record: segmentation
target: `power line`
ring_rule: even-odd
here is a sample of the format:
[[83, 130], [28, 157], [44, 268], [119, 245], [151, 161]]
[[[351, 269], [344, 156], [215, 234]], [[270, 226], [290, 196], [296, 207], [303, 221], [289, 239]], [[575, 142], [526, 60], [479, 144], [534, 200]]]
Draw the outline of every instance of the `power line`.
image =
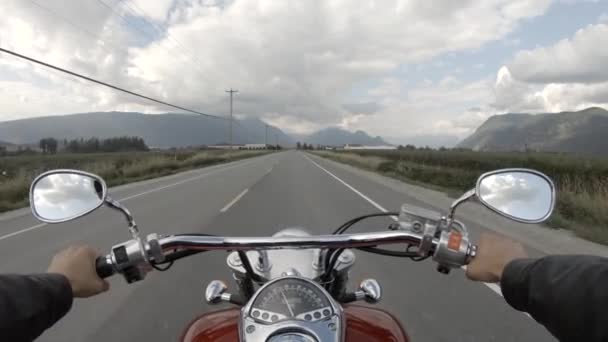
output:
[[77, 29], [87, 34], [92, 37], [97, 41], [103, 43], [103, 47], [106, 52], [112, 52], [107, 45], [110, 45], [121, 50], [126, 51], [125, 46], [120, 45], [113, 42], [102, 39], [98, 34], [94, 33], [87, 29], [75, 23], [68, 18], [62, 15], [50, 8], [44, 6], [34, 0], [29, 0], [32, 4], [41, 9], [49, 13], [53, 16], [63, 21]]
[[[133, 26], [131, 23], [126, 17], [113, 7], [107, 3], [103, 0], [95, 0], [99, 3], [111, 11], [115, 15], [119, 17], [125, 24], [127, 26], [135, 29], [140, 32], [153, 42], [162, 48], [166, 49], [170, 53], [174, 52], [169, 50], [169, 48], [163, 46], [159, 43], [155, 41], [156, 37], [152, 34], [138, 25], [133, 22]], [[154, 25], [148, 22], [145, 18], [141, 18], [134, 9], [125, 2], [121, 0], [118, 0], [130, 10], [139, 21], [143, 21], [156, 30], [158, 33], [163, 34], [163, 31]], [[194, 56], [191, 54], [186, 54], [183, 47], [173, 38], [171, 38], [176, 46], [181, 48], [182, 54], [188, 59], [190, 59], [190, 63], [200, 72], [200, 68], [198, 64], [194, 62]], [[169, 36], [168, 30], [167, 35]]]
[[140, 27], [134, 26], [129, 25], [129, 23], [128, 19], [123, 16], [122, 14], [115, 10], [112, 6], [108, 5], [105, 1], [101, 0], [97, 0], [97, 2], [101, 4], [105, 7], [107, 8], [113, 13], [118, 16], [125, 22], [126, 26], [130, 26], [138, 30], [138, 31], [142, 33], [153, 41], [155, 40], [155, 37], [150, 36], [149, 33], [141, 29]]
[[139, 18], [150, 26], [154, 28], [157, 32], [161, 34], [165, 33], [170, 40], [173, 41], [176, 46], [183, 50], [184, 53], [187, 54], [194, 59], [197, 59], [194, 53], [190, 50], [186, 48], [175, 38], [171, 35], [167, 27], [163, 25], [159, 25], [152, 22], [146, 19], [145, 17], [152, 17], [135, 3], [131, 1], [127, 0], [119, 0], [130, 9], [132, 13], [136, 14], [140, 13]]
[[67, 18], [61, 15], [55, 11], [50, 8], [44, 6], [34, 0], [30, 0], [31, 3], [37, 7], [44, 10], [61, 19], [72, 26], [84, 32], [93, 37], [97, 40], [99, 40], [103, 42], [104, 41], [100, 39], [98, 35], [76, 24]]
[[157, 103], [174, 108], [197, 114], [209, 117], [220, 119], [226, 119], [213, 115], [207, 114], [159, 100], [124, 89], [105, 82], [94, 79], [75, 72], [70, 71], [44, 62], [6, 49], [0, 47], [0, 51], [29, 61], [76, 77], [101, 85], [138, 97]]

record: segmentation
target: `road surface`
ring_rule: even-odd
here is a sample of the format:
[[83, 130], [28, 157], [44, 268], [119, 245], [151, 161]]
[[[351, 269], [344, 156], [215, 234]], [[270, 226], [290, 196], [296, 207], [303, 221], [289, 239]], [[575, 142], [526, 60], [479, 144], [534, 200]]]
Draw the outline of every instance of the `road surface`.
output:
[[[328, 233], [350, 218], [384, 209], [394, 211], [404, 203], [429, 206], [415, 198], [374, 181], [348, 168], [338, 167], [331, 162], [296, 151], [289, 151], [196, 170], [111, 189], [109, 195], [122, 201], [132, 212], [143, 233], [172, 233], [201, 232], [226, 235], [270, 235], [280, 229], [291, 226], [304, 226], [314, 233]], [[554, 341], [550, 334], [528, 316], [510, 308], [496, 291], [484, 284], [467, 281], [462, 271], [457, 270], [446, 276], [435, 271], [435, 264], [429, 260], [417, 263], [409, 260], [379, 256], [357, 252], [357, 260], [351, 278], [355, 283], [366, 277], [374, 277], [383, 286], [384, 296], [380, 306], [395, 314], [401, 321], [413, 341]], [[151, 273], [143, 282], [127, 285], [121, 277], [111, 278], [111, 291], [95, 298], [76, 300], [70, 313], [56, 325], [41, 336], [40, 341], [177, 341], [186, 324], [198, 314], [218, 308], [207, 305], [203, 299], [204, 288], [211, 279], [222, 279], [230, 283], [230, 274], [225, 264], [226, 252], [211, 252], [179, 261], [169, 271]], [[130, 238], [123, 217], [110, 209], [103, 208], [79, 220], [58, 225], [42, 225], [23, 210], [0, 216], [0, 272], [40, 272], [45, 270], [52, 255], [64, 246], [77, 241], [84, 241], [105, 252], [114, 244]], [[376, 218], [358, 226], [354, 231], [384, 230], [391, 221], [387, 218]], [[484, 228], [473, 224], [471, 228], [474, 237]]]

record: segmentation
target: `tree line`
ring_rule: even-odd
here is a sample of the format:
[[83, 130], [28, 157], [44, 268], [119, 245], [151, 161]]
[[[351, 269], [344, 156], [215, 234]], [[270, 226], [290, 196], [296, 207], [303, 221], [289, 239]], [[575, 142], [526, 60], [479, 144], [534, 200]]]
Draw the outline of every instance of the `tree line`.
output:
[[87, 153], [110, 152], [143, 151], [148, 151], [149, 149], [142, 137], [125, 136], [123, 137], [116, 137], [104, 139], [100, 139], [95, 137], [86, 139], [82, 138], [69, 140], [65, 139], [61, 142], [54, 138], [44, 138], [39, 140], [39, 147], [43, 153], [54, 154], [59, 150], [59, 146], [61, 145], [61, 150], [70, 153]]
[[[296, 144], [296, 148], [299, 150], [315, 150], [315, 149], [314, 145], [305, 143], [300, 143], [299, 140]], [[319, 149], [319, 146], [317, 146], [317, 149]]]

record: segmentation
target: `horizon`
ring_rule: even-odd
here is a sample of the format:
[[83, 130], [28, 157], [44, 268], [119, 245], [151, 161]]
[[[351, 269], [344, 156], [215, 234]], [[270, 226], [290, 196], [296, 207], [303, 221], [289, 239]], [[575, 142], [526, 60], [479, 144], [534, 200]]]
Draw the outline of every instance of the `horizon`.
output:
[[[235, 115], [254, 117], [292, 134], [309, 134], [326, 127], [338, 127], [353, 132], [358, 130], [401, 144], [416, 136], [463, 140], [489, 117], [506, 113], [552, 113], [577, 110], [593, 106], [608, 107], [608, 75], [602, 41], [608, 34], [608, 9], [600, 2], [566, 0], [500, 1], [488, 4], [425, 4], [388, 1], [380, 5], [365, 1], [355, 5], [349, 2], [336, 2], [332, 7], [313, 2], [291, 6], [286, 2], [242, 0], [201, 3], [183, 0], [129, 1], [108, 0], [113, 12], [95, 2], [34, 3], [11, 0], [2, 2], [0, 27], [4, 33], [0, 46], [63, 67], [176, 104], [227, 117], [229, 101], [223, 89], [234, 88], [240, 90], [234, 97]], [[92, 84], [91, 85], [0, 53], [0, 122], [64, 113], [117, 111], [153, 113], [168, 112], [164, 107]], [[312, 17], [319, 22], [311, 26]]]
[[[304, 134], [295, 133], [285, 130], [280, 127], [276, 127], [284, 134], [295, 140], [308, 138], [320, 132], [332, 129], [337, 129], [354, 134], [358, 132], [362, 132], [369, 137], [373, 139], [380, 138], [384, 143], [395, 146], [400, 145], [428, 146], [433, 148], [444, 147], [455, 147], [462, 142], [474, 134], [479, 127], [489, 119], [494, 116], [509, 115], [528, 115], [551, 114], [555, 114], [575, 112], [580, 112], [596, 108], [604, 111], [608, 111], [608, 109], [600, 106], [591, 106], [575, 111], [564, 111], [549, 113], [498, 113], [491, 116], [477, 126], [469, 135], [457, 140], [448, 140], [452, 143], [442, 144], [441, 141], [437, 143], [426, 141], [427, 136], [417, 136], [411, 137], [409, 141], [398, 143], [393, 142], [391, 138], [380, 135], [375, 135], [362, 129], [350, 129], [342, 127], [338, 125], [323, 127], [316, 131]], [[185, 112], [170, 112], [148, 113], [133, 111], [127, 111], [110, 110], [106, 111], [100, 111], [77, 113], [56, 114], [48, 116], [38, 116], [12, 120], [0, 121], [0, 125], [7, 122], [26, 120], [32, 120], [60, 116], [80, 115], [106, 113], [149, 115], [153, 116], [158, 115], [181, 115], [206, 118], [197, 114]], [[260, 118], [256, 117], [240, 116], [233, 120], [256, 120], [265, 125], [267, 123]], [[0, 139], [0, 141], [13, 144], [11, 141], [7, 141]], [[422, 137], [423, 142], [419, 142]], [[208, 119], [215, 119], [206, 117]]]

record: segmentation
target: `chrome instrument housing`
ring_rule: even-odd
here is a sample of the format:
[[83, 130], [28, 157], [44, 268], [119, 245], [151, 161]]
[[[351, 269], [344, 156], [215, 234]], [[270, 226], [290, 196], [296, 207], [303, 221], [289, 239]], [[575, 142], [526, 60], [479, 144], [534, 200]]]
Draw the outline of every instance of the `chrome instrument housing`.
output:
[[[239, 324], [239, 330], [241, 341], [266, 341], [272, 338], [280, 341], [280, 335], [285, 334], [299, 334], [313, 341], [342, 341], [345, 325], [343, 311], [341, 307], [327, 292], [324, 288], [317, 283], [304, 277], [288, 276], [271, 280], [261, 287], [241, 310], [241, 316]], [[301, 281], [316, 289], [325, 296], [331, 307], [331, 312], [329, 316], [320, 318], [313, 321], [309, 321], [298, 319], [287, 319], [274, 322], [267, 322], [258, 320], [252, 316], [252, 307], [258, 297], [268, 288], [282, 282], [289, 282], [291, 279]]]

